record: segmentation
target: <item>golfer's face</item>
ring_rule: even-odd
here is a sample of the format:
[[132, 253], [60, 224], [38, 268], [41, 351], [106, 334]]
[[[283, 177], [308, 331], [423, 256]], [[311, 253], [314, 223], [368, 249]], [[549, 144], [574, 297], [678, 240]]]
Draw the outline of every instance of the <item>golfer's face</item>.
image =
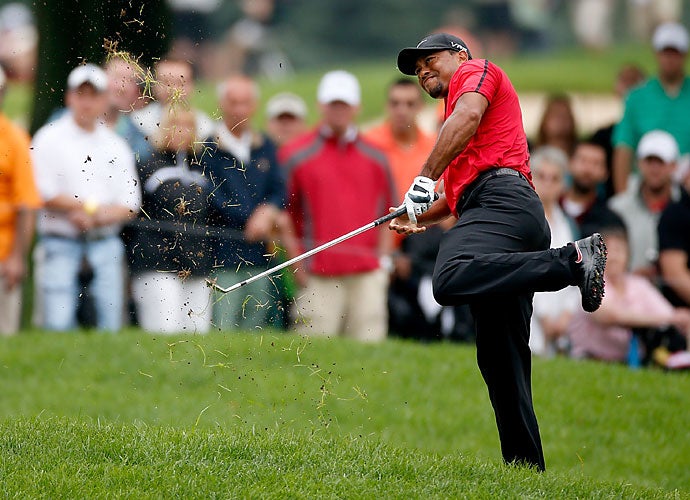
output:
[[433, 98], [446, 97], [449, 83], [453, 75], [461, 63], [461, 55], [464, 52], [456, 52], [448, 50], [445, 50], [421, 56], [417, 61], [415, 72], [421, 87]]

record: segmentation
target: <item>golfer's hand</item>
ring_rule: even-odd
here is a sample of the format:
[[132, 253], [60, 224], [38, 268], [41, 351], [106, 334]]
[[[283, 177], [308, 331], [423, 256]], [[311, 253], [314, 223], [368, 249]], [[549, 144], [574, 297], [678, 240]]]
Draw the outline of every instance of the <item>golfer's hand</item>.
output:
[[416, 224], [417, 220], [417, 216], [429, 210], [435, 198], [435, 181], [430, 178], [423, 176], [417, 176], [408, 190], [404, 198], [403, 202], [405, 206], [409, 220]]
[[[415, 222], [410, 221], [408, 215], [402, 215], [392, 220], [389, 225], [389, 229], [395, 231], [400, 234], [412, 234], [424, 232], [427, 228], [424, 226], [418, 226], [415, 219]], [[397, 211], [400, 207], [389, 207], [389, 213]]]

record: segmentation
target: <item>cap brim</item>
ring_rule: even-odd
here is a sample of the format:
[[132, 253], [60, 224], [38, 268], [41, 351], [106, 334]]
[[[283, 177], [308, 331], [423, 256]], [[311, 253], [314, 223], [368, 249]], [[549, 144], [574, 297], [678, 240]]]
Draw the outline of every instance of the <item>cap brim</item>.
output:
[[409, 47], [401, 50], [398, 55], [397, 64], [398, 69], [404, 74], [412, 76], [416, 76], [416, 63], [419, 58], [420, 57], [427, 54], [437, 52], [443, 50], [449, 50], [446, 48], [431, 48], [427, 47], [423, 48]]

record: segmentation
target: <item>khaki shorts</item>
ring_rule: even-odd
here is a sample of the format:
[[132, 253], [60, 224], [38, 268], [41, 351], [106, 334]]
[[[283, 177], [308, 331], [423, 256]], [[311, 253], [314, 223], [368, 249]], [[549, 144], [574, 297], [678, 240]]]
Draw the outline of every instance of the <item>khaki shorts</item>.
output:
[[324, 277], [311, 275], [308, 279], [306, 287], [297, 294], [294, 307], [296, 328], [299, 333], [314, 336], [342, 336], [364, 341], [374, 342], [383, 340], [387, 337], [388, 323], [387, 298], [389, 279], [387, 271], [380, 269], [375, 271], [338, 277]]

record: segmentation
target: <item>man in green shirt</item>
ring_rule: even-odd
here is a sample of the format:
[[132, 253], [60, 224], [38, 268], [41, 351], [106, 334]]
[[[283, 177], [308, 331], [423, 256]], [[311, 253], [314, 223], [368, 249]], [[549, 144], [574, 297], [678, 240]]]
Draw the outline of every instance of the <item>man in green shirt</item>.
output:
[[619, 193], [626, 190], [629, 176], [633, 168], [634, 152], [641, 137], [648, 131], [660, 129], [668, 132], [673, 135], [678, 143], [681, 155], [690, 152], [690, 80], [685, 73], [684, 67], [690, 41], [687, 30], [679, 23], [664, 23], [657, 28], [652, 39], [652, 44], [655, 51], [658, 67], [657, 75], [638, 87], [630, 91], [626, 100], [623, 118], [616, 126], [613, 133], [614, 156], [613, 161], [613, 183], [615, 192]]

